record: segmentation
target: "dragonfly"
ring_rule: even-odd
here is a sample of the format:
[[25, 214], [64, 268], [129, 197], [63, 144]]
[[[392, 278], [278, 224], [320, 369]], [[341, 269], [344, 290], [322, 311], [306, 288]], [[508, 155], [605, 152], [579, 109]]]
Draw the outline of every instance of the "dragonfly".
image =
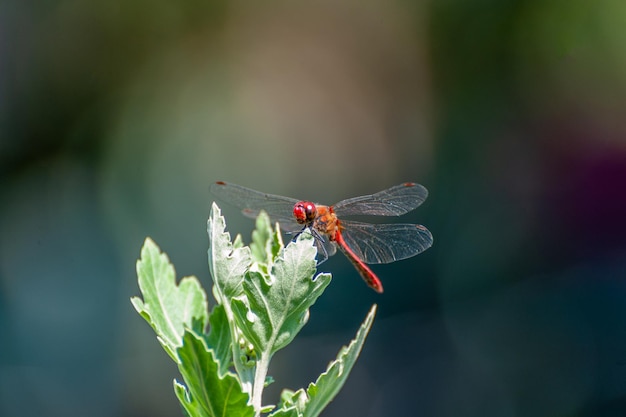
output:
[[424, 186], [411, 182], [406, 182], [373, 194], [346, 199], [329, 206], [298, 199], [265, 193], [228, 182], [218, 181], [211, 185], [210, 190], [219, 199], [240, 209], [245, 217], [256, 218], [261, 211], [265, 211], [273, 222], [278, 222], [284, 231], [298, 234], [308, 229], [315, 239], [319, 255], [318, 265], [336, 253], [338, 248], [354, 266], [367, 285], [380, 294], [384, 291], [381, 281], [367, 264], [384, 264], [412, 257], [428, 249], [433, 243], [432, 233], [425, 227], [418, 224], [375, 224], [344, 219], [351, 216], [399, 216], [414, 210], [426, 200], [428, 192]]

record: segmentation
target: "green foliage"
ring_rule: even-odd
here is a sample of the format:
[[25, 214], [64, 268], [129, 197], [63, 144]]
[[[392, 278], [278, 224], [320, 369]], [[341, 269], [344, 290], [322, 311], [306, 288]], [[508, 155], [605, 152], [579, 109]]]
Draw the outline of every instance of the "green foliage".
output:
[[185, 327], [191, 327], [194, 319], [199, 321], [201, 329], [205, 327], [208, 319], [207, 304], [207, 298], [205, 293], [196, 277], [185, 277], [176, 286], [174, 269], [166, 254], [160, 253], [159, 249], [151, 239], [147, 238], [141, 252], [141, 258], [137, 263], [138, 284], [143, 296], [143, 301], [138, 297], [131, 298], [132, 304], [140, 314], [154, 329], [161, 344], [168, 354], [177, 361], [176, 348], [180, 346]]
[[217, 302], [209, 315], [206, 294], [195, 277], [185, 277], [177, 286], [173, 266], [152, 240], [146, 238], [137, 267], [138, 280], [143, 300], [135, 296], [130, 300], [138, 312], [153, 328], [161, 345], [177, 364], [184, 383], [174, 381], [174, 390], [186, 414], [191, 417], [227, 416], [256, 417], [268, 412], [273, 417], [317, 417], [341, 389], [359, 354], [373, 321], [375, 310], [373, 306], [352, 343], [342, 348], [323, 374], [305, 390], [284, 390], [278, 407], [262, 405], [263, 388], [274, 380], [267, 374], [269, 363], [276, 352], [291, 342], [309, 318], [309, 310], [331, 281], [330, 274], [315, 274], [315, 248], [313, 236], [303, 232], [297, 240], [284, 247], [279, 229], [272, 229], [269, 218], [263, 212], [258, 218], [250, 247], [244, 246], [239, 235], [233, 243], [218, 208], [214, 203], [208, 222], [209, 246], [209, 268], [213, 278], [213, 294]]
[[311, 235], [303, 235], [297, 239], [299, 244], [290, 244], [272, 266], [271, 273], [249, 271], [243, 285], [245, 296], [233, 299], [231, 303], [236, 322], [246, 338], [260, 351], [270, 356], [291, 341], [307, 321], [309, 308], [316, 300], [330, 282], [330, 274], [320, 274], [313, 280], [315, 269], [315, 250]]
[[229, 372], [221, 373], [219, 361], [215, 359], [213, 350], [208, 348], [202, 338], [190, 332], [185, 332], [183, 339], [183, 345], [176, 351], [180, 359], [179, 369], [183, 378], [187, 384], [186, 387], [175, 381], [174, 386], [177, 397], [189, 416], [233, 416], [250, 417], [254, 416], [254, 410], [248, 403], [249, 396], [241, 390], [241, 386], [237, 377]]

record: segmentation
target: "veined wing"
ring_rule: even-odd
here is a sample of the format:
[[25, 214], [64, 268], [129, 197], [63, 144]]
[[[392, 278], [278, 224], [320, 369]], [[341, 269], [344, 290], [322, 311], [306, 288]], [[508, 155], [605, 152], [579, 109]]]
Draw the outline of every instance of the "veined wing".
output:
[[339, 216], [362, 215], [391, 216], [400, 216], [413, 210], [423, 203], [426, 199], [428, 195], [427, 189], [420, 184], [408, 182], [390, 188], [371, 195], [367, 195], [343, 200], [333, 206], [335, 213]]
[[293, 231], [302, 229], [295, 221], [293, 214], [293, 207], [299, 200], [287, 197], [265, 193], [234, 184], [218, 181], [210, 185], [210, 192], [221, 200], [241, 209], [244, 215], [251, 218], [256, 218], [262, 209], [266, 211], [273, 222], [280, 222], [282, 230]]
[[408, 258], [416, 255], [431, 247], [433, 240], [432, 234], [423, 226], [414, 224], [371, 224], [344, 220], [340, 221], [341, 233], [346, 244], [360, 259], [369, 264], [376, 264], [387, 263]]

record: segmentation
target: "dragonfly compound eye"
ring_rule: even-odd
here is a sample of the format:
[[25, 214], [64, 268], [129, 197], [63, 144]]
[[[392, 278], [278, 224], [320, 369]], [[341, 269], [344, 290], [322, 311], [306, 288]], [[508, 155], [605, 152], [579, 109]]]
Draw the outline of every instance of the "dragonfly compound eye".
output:
[[305, 224], [310, 222], [314, 220], [316, 213], [316, 208], [314, 204], [310, 202], [299, 202], [294, 205], [293, 214], [296, 220], [300, 224]]

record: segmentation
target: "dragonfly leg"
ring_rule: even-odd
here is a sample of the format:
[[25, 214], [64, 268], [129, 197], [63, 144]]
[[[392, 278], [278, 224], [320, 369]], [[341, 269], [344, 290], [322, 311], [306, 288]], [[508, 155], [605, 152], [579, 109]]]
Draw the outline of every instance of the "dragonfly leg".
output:
[[324, 244], [324, 240], [323, 238], [318, 231], [312, 228], [309, 228], [310, 231], [316, 242], [316, 245], [318, 249], [318, 256], [320, 253], [320, 247], [321, 249], [322, 257], [319, 261], [318, 259], [316, 266], [318, 266], [325, 262], [329, 257], [328, 251], [327, 250]]
[[290, 235], [293, 234], [294, 236], [291, 241], [295, 242], [298, 236], [302, 234], [307, 228], [311, 234], [314, 238], [316, 243], [316, 247], [318, 248], [318, 255], [321, 254], [322, 256], [320, 260], [318, 260], [316, 266], [318, 266], [325, 262], [329, 257], [328, 252], [324, 244], [324, 239], [322, 235], [316, 230], [310, 227], [305, 225], [300, 231], [296, 232], [285, 232]]
[[287, 235], [291, 235], [295, 236], [291, 239], [291, 242], [295, 242], [297, 238], [302, 232], [302, 230], [297, 232], [291, 231], [285, 231], [284, 233]]
[[284, 232], [288, 235], [294, 235], [294, 236], [291, 240], [291, 242], [295, 242], [300, 235], [309, 227], [305, 225], [301, 230], [297, 232], [292, 231]]

